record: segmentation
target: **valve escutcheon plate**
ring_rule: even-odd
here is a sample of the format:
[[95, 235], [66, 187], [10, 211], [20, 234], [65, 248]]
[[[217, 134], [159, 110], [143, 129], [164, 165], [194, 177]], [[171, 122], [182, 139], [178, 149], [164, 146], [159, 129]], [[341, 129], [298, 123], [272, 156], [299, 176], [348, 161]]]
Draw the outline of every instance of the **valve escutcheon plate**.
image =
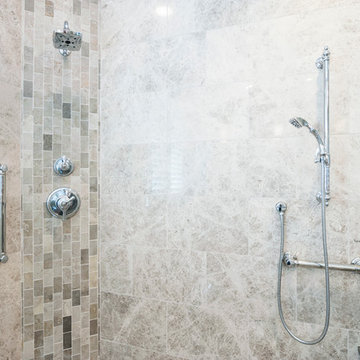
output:
[[70, 188], [60, 188], [53, 191], [48, 197], [46, 204], [47, 208], [51, 215], [64, 221], [65, 220], [70, 218], [74, 216], [78, 211], [80, 207], [80, 202], [81, 204], [80, 198], [77, 192]]

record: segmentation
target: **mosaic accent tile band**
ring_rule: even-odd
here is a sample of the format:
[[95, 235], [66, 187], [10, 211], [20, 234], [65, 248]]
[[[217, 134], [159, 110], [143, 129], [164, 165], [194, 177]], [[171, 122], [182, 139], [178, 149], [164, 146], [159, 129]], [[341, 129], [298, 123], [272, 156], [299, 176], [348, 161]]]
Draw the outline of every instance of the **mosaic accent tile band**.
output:
[[[23, 293], [23, 360], [52, 359], [95, 360], [98, 356], [98, 228], [97, 224], [98, 212], [98, 74], [99, 68], [98, 53], [98, 0], [24, 0], [23, 79], [22, 161]], [[80, 194], [81, 204], [79, 212], [73, 217], [63, 222], [52, 217], [46, 209], [46, 199], [51, 192], [60, 187], [71, 187]], [[52, 31], [63, 28], [66, 19], [72, 29], [83, 33], [82, 49], [65, 58], [52, 45]], [[75, 167], [74, 173], [67, 177], [58, 177], [53, 170], [53, 162], [64, 155], [71, 159]]]

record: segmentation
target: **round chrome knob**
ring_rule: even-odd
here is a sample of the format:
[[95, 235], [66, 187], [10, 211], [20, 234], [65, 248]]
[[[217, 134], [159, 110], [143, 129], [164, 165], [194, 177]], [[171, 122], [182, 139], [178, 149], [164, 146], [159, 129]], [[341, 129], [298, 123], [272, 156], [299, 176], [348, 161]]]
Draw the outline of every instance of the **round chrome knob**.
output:
[[56, 160], [54, 164], [54, 171], [57, 175], [62, 176], [68, 176], [74, 171], [74, 167], [73, 164], [70, 159], [65, 156], [62, 156], [62, 157]]
[[76, 191], [75, 191], [70, 188], [59, 188], [52, 192], [48, 197], [46, 205], [47, 205], [47, 208], [51, 215], [64, 221], [65, 220], [74, 216], [78, 211], [80, 207], [80, 198]]

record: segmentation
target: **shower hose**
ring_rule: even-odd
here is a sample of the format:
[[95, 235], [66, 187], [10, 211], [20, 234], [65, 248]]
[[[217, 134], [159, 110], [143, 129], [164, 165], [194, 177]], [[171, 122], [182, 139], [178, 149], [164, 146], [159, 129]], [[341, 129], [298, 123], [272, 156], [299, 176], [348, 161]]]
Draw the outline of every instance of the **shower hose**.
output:
[[282, 272], [283, 268], [284, 246], [284, 211], [279, 212], [281, 228], [280, 256], [278, 266], [278, 279], [277, 292], [278, 308], [281, 321], [284, 327], [291, 337], [303, 344], [308, 345], [313, 345], [322, 341], [328, 331], [330, 315], [330, 296], [329, 273], [327, 246], [326, 221], [326, 210], [325, 187], [325, 171], [326, 165], [324, 159], [321, 157], [321, 204], [322, 226], [322, 231], [323, 253], [325, 268], [326, 297], [326, 314], [324, 327], [319, 337], [313, 340], [304, 340], [298, 337], [291, 331], [284, 318], [282, 307], [281, 294]]

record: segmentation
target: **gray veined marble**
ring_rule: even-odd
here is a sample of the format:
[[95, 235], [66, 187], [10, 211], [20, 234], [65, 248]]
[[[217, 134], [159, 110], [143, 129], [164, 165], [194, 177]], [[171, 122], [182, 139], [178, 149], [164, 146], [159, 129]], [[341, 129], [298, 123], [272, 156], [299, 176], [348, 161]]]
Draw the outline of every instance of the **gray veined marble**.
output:
[[[321, 257], [320, 209], [314, 197], [318, 190], [318, 168], [312, 163], [315, 152], [313, 139], [289, 127], [287, 119], [300, 114], [318, 128], [321, 117], [321, 79], [314, 71], [314, 56], [325, 44], [333, 49], [331, 100], [330, 104], [333, 121], [331, 132], [332, 162], [332, 204], [328, 211], [329, 233], [329, 260], [348, 263], [352, 254], [360, 251], [358, 175], [359, 121], [359, 87], [356, 67], [360, 28], [355, 14], [360, 10], [357, 1], [323, 0], [280, 1], [214, 0], [120, 1], [104, 0], [102, 4], [101, 45], [101, 181], [101, 340], [102, 358], [215, 360], [222, 359], [295, 360], [326, 359], [353, 360], [357, 356], [359, 316], [357, 274], [331, 274], [333, 312], [328, 336], [320, 345], [305, 347], [291, 341], [279, 322], [276, 303], [276, 285], [279, 230], [273, 207], [279, 196], [289, 203], [287, 223], [288, 246], [301, 257], [315, 260]], [[313, 270], [287, 269], [284, 275], [283, 303], [287, 319], [300, 334], [314, 336], [320, 332], [323, 319], [323, 272]]]

